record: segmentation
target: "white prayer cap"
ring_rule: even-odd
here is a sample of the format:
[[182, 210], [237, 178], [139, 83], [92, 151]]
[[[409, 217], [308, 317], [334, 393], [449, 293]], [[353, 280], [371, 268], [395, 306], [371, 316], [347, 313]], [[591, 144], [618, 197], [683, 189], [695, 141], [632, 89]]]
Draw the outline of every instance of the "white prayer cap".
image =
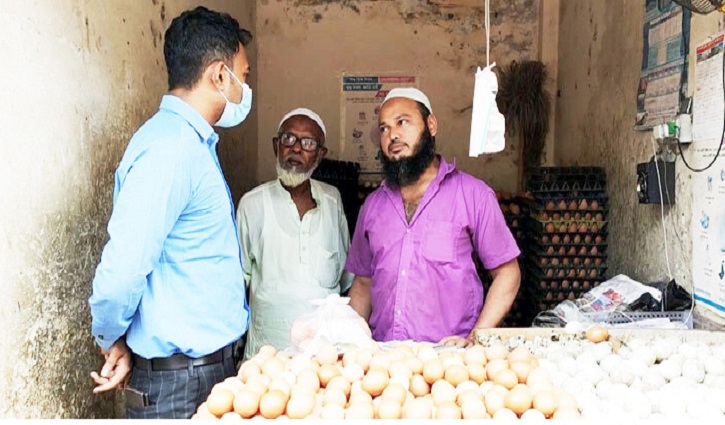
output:
[[281, 128], [285, 121], [294, 116], [298, 116], [299, 115], [307, 117], [316, 122], [326, 137], [326, 128], [321, 118], [318, 114], [311, 110], [306, 108], [296, 108], [285, 115], [281, 120], [278, 127], [278, 132]]
[[389, 100], [393, 98], [407, 98], [421, 103], [426, 106], [428, 110], [432, 113], [432, 108], [430, 102], [428, 98], [423, 92], [416, 88], [410, 87], [404, 88], [395, 88], [390, 91], [382, 102], [381, 107]]

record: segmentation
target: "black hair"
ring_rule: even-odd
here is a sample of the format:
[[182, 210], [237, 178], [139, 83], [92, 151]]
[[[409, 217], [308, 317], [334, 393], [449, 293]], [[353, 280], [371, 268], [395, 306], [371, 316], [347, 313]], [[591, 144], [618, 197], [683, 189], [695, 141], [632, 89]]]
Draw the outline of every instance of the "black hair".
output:
[[427, 121], [428, 117], [431, 113], [431, 112], [422, 102], [416, 101], [417, 106], [420, 113], [421, 113], [424, 124], [427, 128]]
[[234, 55], [239, 51], [239, 43], [245, 46], [251, 42], [252, 34], [247, 30], [240, 27], [238, 21], [228, 14], [216, 12], [200, 6], [194, 9], [186, 11], [174, 19], [165, 33], [164, 55], [168, 73], [168, 80], [169, 90], [177, 88], [191, 89], [197, 83], [206, 67], [216, 61], [222, 61], [231, 67]]

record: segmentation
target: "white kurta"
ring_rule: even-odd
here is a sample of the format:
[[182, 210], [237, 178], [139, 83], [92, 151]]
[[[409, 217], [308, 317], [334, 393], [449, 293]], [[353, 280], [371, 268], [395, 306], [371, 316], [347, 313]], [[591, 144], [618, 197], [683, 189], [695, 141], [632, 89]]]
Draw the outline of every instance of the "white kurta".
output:
[[279, 349], [290, 347], [290, 331], [292, 322], [303, 314], [314, 310], [310, 300], [324, 298], [331, 293], [339, 293], [348, 289], [352, 281], [351, 276], [343, 273], [350, 242], [348, 228], [339, 192], [335, 187], [311, 179], [311, 191], [318, 207], [308, 211], [300, 220], [297, 208], [289, 193], [283, 188], [278, 179], [261, 185], [244, 195], [239, 204], [237, 212], [245, 278], [250, 295], [251, 318], [245, 350], [245, 359], [255, 355], [263, 344], [269, 344]]

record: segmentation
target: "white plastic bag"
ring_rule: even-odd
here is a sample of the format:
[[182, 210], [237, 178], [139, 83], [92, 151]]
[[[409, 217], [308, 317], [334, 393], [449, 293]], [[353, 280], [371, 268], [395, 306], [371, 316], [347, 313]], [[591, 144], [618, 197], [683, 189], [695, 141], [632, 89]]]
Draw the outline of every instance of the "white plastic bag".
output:
[[338, 294], [330, 294], [324, 299], [311, 301], [318, 307], [313, 311], [302, 316], [291, 325], [291, 341], [294, 349], [309, 357], [314, 356], [322, 345], [329, 344], [336, 346], [339, 352], [355, 348], [373, 347], [376, 343], [372, 338], [370, 329], [366, 321], [349, 306], [350, 298], [342, 297]]
[[505, 117], [499, 112], [496, 100], [498, 89], [498, 83], [496, 75], [492, 70], [496, 63], [493, 63], [483, 69], [478, 66], [475, 78], [469, 151], [469, 156], [476, 157], [483, 153], [494, 153], [501, 152], [505, 146]]

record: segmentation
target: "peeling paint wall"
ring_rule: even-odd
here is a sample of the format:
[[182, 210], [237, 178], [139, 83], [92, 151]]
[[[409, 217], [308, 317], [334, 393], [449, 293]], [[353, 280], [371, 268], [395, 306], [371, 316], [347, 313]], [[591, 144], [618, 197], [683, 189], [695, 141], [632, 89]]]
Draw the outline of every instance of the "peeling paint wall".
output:
[[[2, 63], [0, 70], [0, 128], [4, 134], [0, 149], [0, 191], [3, 203], [0, 217], [0, 418], [96, 418], [118, 416], [118, 394], [93, 396], [89, 372], [102, 366], [102, 358], [90, 335], [90, 315], [87, 301], [94, 271], [107, 236], [105, 227], [110, 213], [113, 185], [113, 174], [130, 136], [155, 111], [166, 88], [166, 73], [162, 51], [164, 31], [175, 15], [200, 3], [190, 0], [167, 2], [163, 0], [107, 1], [70, 0], [66, 2], [6, 0], [0, 12]], [[253, 159], [239, 167], [238, 160], [256, 157], [256, 127], [254, 115], [245, 128], [224, 133], [220, 155], [236, 197], [252, 185], [256, 169]], [[231, 12], [245, 27], [254, 29], [254, 2], [221, 0], [204, 2], [209, 8]], [[257, 56], [253, 49], [250, 55], [253, 67]]]
[[[653, 154], [650, 133], [633, 131], [636, 106], [636, 92], [641, 64], [644, 5], [642, 1], [616, 0], [598, 1], [561, 1], [560, 19], [559, 70], [558, 81], [560, 96], [557, 102], [556, 147], [556, 165], [588, 165], [606, 167], [610, 203], [608, 248], [609, 262], [608, 276], [623, 273], [643, 282], [665, 280], [668, 275], [660, 206], [638, 204], [635, 188], [636, 180], [636, 164], [648, 161]], [[691, 200], [693, 188], [690, 173], [678, 158], [676, 166], [677, 204], [664, 207], [670, 269], [677, 282], [691, 290], [692, 280]], [[693, 15], [691, 53], [695, 45], [722, 26], [722, 14], [714, 14], [706, 16]], [[698, 310], [704, 317], [716, 320], [710, 313]]]
[[[344, 73], [368, 73], [397, 72], [412, 73], [421, 78], [419, 87], [428, 94], [440, 124], [440, 132], [437, 141], [439, 151], [450, 160], [455, 157], [460, 168], [503, 190], [516, 190], [519, 151], [518, 143], [511, 141], [503, 153], [486, 157], [468, 158], [468, 148], [474, 72], [477, 65], [485, 65], [484, 1], [434, 0], [423, 2], [416, 0], [353, 0], [335, 1], [313, 0], [258, 0], [257, 21], [260, 84], [259, 88], [258, 179], [263, 182], [275, 177], [271, 139], [283, 114], [298, 106], [308, 106], [322, 115], [328, 130], [329, 158], [342, 159], [339, 139], [341, 112], [341, 77]], [[491, 4], [491, 60], [503, 65], [513, 60], [539, 59], [539, 0], [493, 0]]]

